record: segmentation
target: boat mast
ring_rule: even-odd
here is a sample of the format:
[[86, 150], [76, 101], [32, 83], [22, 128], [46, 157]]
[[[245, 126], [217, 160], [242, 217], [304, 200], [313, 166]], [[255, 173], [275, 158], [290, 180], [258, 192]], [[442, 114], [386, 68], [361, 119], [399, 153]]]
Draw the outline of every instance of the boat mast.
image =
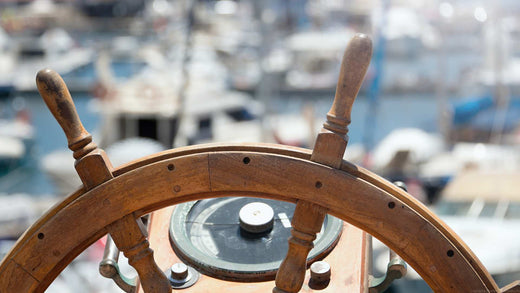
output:
[[453, 6], [447, 2], [442, 2], [439, 6], [439, 21], [438, 25], [439, 39], [440, 37], [437, 55], [438, 58], [437, 63], [438, 67], [437, 76], [437, 84], [435, 92], [436, 96], [438, 111], [437, 121], [438, 129], [445, 143], [447, 144], [451, 143], [450, 132], [451, 122], [453, 118], [448, 106], [445, 77], [447, 70], [447, 57], [446, 46], [448, 31], [448, 27], [453, 16]]
[[500, 16], [502, 15], [501, 2], [498, 0], [494, 7], [489, 20], [489, 32], [491, 41], [490, 48], [491, 50], [492, 66], [494, 72], [493, 77], [494, 91], [495, 113], [492, 126], [490, 138], [490, 143], [499, 144], [503, 142], [503, 134], [506, 122], [507, 111], [510, 103], [510, 97], [509, 88], [504, 83], [504, 66], [503, 61], [509, 56], [505, 56], [504, 39], [506, 37], [504, 29], [504, 23]]
[[381, 80], [383, 75], [383, 68], [386, 50], [386, 40], [383, 34], [383, 28], [385, 27], [389, 6], [389, 0], [383, 0], [382, 2], [381, 13], [379, 21], [375, 20], [375, 34], [374, 38], [376, 42], [373, 59], [373, 70], [374, 74], [371, 80], [367, 95], [368, 99], [368, 110], [365, 119], [365, 124], [366, 128], [363, 137], [363, 145], [367, 154], [370, 154], [374, 146], [374, 141], [375, 131], [377, 123], [376, 119], [378, 110], [381, 84]]
[[177, 94], [178, 108], [176, 128], [174, 131], [176, 135], [172, 144], [178, 147], [183, 145], [178, 145], [179, 143], [177, 138], [181, 135], [182, 125], [184, 123], [186, 111], [186, 92], [189, 85], [190, 77], [188, 66], [191, 61], [191, 52], [193, 48], [193, 34], [195, 22], [195, 8], [198, 0], [188, 0], [186, 3], [186, 28], [184, 36], [182, 59], [181, 60], [181, 72], [180, 76], [181, 82]]

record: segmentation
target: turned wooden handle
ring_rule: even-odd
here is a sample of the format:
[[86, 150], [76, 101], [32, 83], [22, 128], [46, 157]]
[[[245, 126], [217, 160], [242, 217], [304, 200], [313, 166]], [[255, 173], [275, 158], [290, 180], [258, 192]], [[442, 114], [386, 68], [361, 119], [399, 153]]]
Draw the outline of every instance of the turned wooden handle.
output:
[[131, 213], [109, 226], [109, 231], [111, 236], [118, 247], [128, 259], [128, 263], [137, 271], [140, 282], [145, 292], [163, 293], [167, 293], [171, 292], [171, 287], [168, 279], [156, 263], [153, 257], [153, 250], [149, 248], [149, 243], [137, 222], [136, 218]]
[[[112, 166], [105, 153], [94, 144], [91, 136], [82, 125], [69, 91], [60, 75], [51, 69], [45, 69], [38, 72], [36, 79], [38, 89], [49, 109], [64, 131], [68, 141], [69, 148], [73, 151], [73, 155], [76, 160], [75, 167], [87, 190], [91, 189], [113, 178], [112, 171]], [[128, 259], [129, 264], [133, 266], [139, 275], [140, 281], [146, 292], [153, 292], [162, 293], [171, 292], [170, 282], [155, 262], [145, 234], [141, 230], [133, 214], [130, 214], [109, 225], [109, 231], [118, 248], [123, 252]]]
[[[72, 99], [69, 91], [61, 76], [56, 72], [50, 69], [43, 69], [37, 73], [36, 81], [39, 92], [53, 115], [63, 130], [67, 138], [69, 148], [74, 152], [74, 157], [77, 159], [86, 153], [96, 148], [95, 144], [93, 144], [91, 135], [86, 131], [81, 122]], [[82, 150], [81, 154], [78, 150]], [[89, 146], [85, 149], [88, 144]]]
[[346, 134], [348, 130], [347, 126], [350, 124], [352, 107], [355, 99], [358, 93], [369, 65], [372, 54], [372, 44], [371, 40], [367, 35], [361, 34], [356, 34], [349, 43], [344, 53], [341, 65], [334, 101], [327, 115], [327, 121], [324, 125], [324, 128], [337, 133]]
[[316, 238], [317, 233], [321, 230], [326, 212], [322, 207], [303, 201], [299, 201], [296, 206], [293, 216], [291, 235], [288, 241], [289, 246], [287, 255], [281, 264], [276, 277], [275, 284], [272, 293], [294, 293], [299, 291], [302, 287], [303, 282], [305, 278], [305, 273], [307, 266], [307, 256], [314, 246], [313, 242]]
[[[369, 65], [372, 52], [372, 42], [368, 36], [358, 33], [349, 43], [345, 51], [342, 62], [334, 101], [322, 129], [318, 135], [311, 158], [312, 161], [329, 166], [340, 170], [348, 140], [347, 132], [351, 119], [352, 107]], [[314, 204], [301, 200], [297, 202], [292, 222], [291, 238], [289, 240], [288, 252], [278, 271], [275, 282], [276, 286], [272, 293], [295, 293], [301, 289], [305, 275], [307, 256], [313, 245], [313, 241], [321, 228], [327, 211]], [[321, 181], [316, 181], [317, 193], [315, 197], [319, 197], [319, 189], [323, 187]]]

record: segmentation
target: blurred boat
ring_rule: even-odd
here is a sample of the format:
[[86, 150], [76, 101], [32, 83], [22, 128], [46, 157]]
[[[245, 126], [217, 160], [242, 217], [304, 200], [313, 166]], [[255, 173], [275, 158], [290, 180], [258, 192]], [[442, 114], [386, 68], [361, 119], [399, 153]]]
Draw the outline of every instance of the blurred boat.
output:
[[292, 61], [287, 71], [285, 82], [285, 90], [318, 91], [329, 91], [334, 92], [338, 77], [340, 62], [346, 43], [355, 33], [349, 29], [340, 30], [313, 32], [306, 32], [294, 34], [287, 39], [287, 47], [292, 56]]
[[422, 191], [417, 194], [410, 190], [409, 192], [425, 202], [431, 203], [435, 202], [443, 188], [461, 172], [469, 169], [478, 170], [520, 170], [520, 149], [515, 145], [504, 145], [476, 142], [457, 142], [450, 146], [437, 134], [432, 134], [416, 128], [404, 128], [395, 130], [378, 143], [370, 155], [368, 167], [384, 177], [391, 181], [416, 182], [420, 183]]
[[146, 2], [143, 0], [123, 1], [121, 0], [105, 0], [101, 1], [97, 0], [86, 0], [76, 4], [85, 14], [91, 17], [106, 18], [129, 17], [137, 15], [145, 9]]
[[[392, 177], [404, 176], [407, 172], [412, 170], [406, 170], [408, 167], [414, 169], [421, 164], [427, 161], [434, 156], [442, 152], [445, 147], [443, 140], [439, 135], [430, 133], [417, 128], [401, 128], [393, 131], [380, 142], [375, 148], [371, 156], [371, 168], [386, 176]], [[393, 178], [396, 180], [399, 178]]]
[[34, 143], [34, 126], [30, 123], [27, 111], [22, 109], [18, 111], [17, 115], [14, 117], [8, 117], [0, 118], [0, 175], [3, 175], [14, 170], [28, 162], [32, 155], [32, 150]]
[[[149, 47], [139, 53], [143, 64], [137, 73], [125, 79], [116, 78], [109, 67], [111, 56], [102, 56], [96, 66], [99, 72], [99, 88], [94, 91], [98, 99], [93, 100], [93, 109], [98, 110], [102, 118], [101, 139], [106, 146], [122, 139], [136, 137], [144, 137], [156, 140], [166, 147], [212, 141], [233, 141], [240, 136], [239, 132], [248, 133], [245, 137], [258, 142], [261, 126], [259, 118], [263, 112], [262, 105], [247, 94], [235, 91], [231, 91], [226, 88], [226, 71], [211, 48], [200, 47], [192, 49], [190, 62], [183, 68], [179, 54], [166, 55], [156, 48]], [[239, 129], [248, 128], [244, 131]]]
[[12, 71], [14, 68], [14, 59], [11, 52], [11, 40], [9, 36], [1, 26], [0, 29], [0, 64], [3, 64], [0, 68], [0, 100], [6, 99], [11, 96], [14, 91], [14, 87], [13, 80]]
[[[300, 95], [327, 94], [333, 96], [336, 86], [341, 58], [347, 42], [355, 33], [350, 29], [335, 29], [337, 30], [300, 32], [289, 35], [282, 43], [274, 44], [262, 58], [255, 47], [239, 50], [237, 57], [244, 59], [244, 62], [236, 62], [230, 65], [230, 82], [232, 87], [247, 92], [256, 92], [261, 85], [273, 88], [283, 96], [296, 94]], [[262, 84], [268, 81], [268, 85]]]
[[364, 160], [360, 162], [392, 182], [399, 181], [406, 182], [409, 186], [409, 193], [413, 195], [422, 202], [434, 202], [438, 189], [441, 189], [445, 185], [428, 177], [422, 176], [421, 171], [422, 166], [446, 150], [446, 146], [441, 136], [437, 134], [427, 132], [417, 128], [400, 128], [391, 132], [378, 143], [373, 150]]
[[78, 46], [75, 40], [62, 28], [53, 28], [47, 30], [40, 35], [32, 35], [28, 34], [19, 36], [11, 39], [12, 43], [11, 51], [8, 56], [11, 67], [10, 73], [12, 84], [16, 91], [36, 91], [36, 86], [34, 80], [34, 73], [43, 68], [52, 68], [60, 74], [64, 74], [91, 61], [94, 56], [94, 50], [90, 48], [86, 48]]
[[[4, 174], [13, 170], [20, 164], [24, 157], [26, 152], [26, 148], [22, 140], [9, 136], [0, 135], [0, 174]], [[3, 123], [0, 120], [0, 128]]]
[[[449, 139], [453, 141], [474, 142], [486, 143], [495, 140], [496, 143], [503, 143], [514, 144], [519, 142], [520, 140], [516, 131], [520, 123], [520, 99], [517, 97], [508, 97], [505, 103], [488, 94], [488, 95], [477, 96], [464, 98], [453, 103], [451, 113], [452, 118], [449, 136]], [[496, 137], [501, 137], [500, 141], [496, 141]]]

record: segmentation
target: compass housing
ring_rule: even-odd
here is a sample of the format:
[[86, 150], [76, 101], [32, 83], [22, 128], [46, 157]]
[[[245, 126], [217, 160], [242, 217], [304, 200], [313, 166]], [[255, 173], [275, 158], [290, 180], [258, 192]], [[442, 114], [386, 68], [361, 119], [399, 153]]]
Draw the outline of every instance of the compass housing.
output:
[[[176, 254], [184, 261], [203, 273], [218, 279], [248, 282], [274, 280], [277, 271], [288, 250], [288, 244], [287, 240], [291, 234], [291, 221], [295, 207], [294, 203], [266, 199], [243, 197], [223, 197], [189, 202], [178, 205], [172, 213], [169, 232], [171, 245]], [[342, 229], [343, 223], [340, 219], [327, 215], [321, 230], [314, 242], [314, 247], [311, 251], [307, 260], [308, 265], [323, 258], [332, 250], [339, 239]], [[274, 210], [274, 219], [272, 228], [262, 232], [252, 233], [242, 228], [239, 218], [240, 209], [252, 203], [261, 203], [269, 205]]]

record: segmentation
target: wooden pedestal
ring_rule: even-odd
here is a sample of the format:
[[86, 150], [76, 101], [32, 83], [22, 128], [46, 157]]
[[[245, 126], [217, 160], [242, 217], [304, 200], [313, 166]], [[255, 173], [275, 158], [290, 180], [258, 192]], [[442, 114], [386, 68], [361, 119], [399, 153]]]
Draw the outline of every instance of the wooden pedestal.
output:
[[[331, 265], [331, 280], [328, 286], [322, 290], [314, 290], [309, 288], [308, 284], [310, 276], [309, 270], [307, 270], [304, 284], [301, 292], [368, 292], [367, 281], [367, 238], [365, 232], [350, 225], [345, 223], [343, 227], [343, 232], [337, 245], [328, 256], [323, 260]], [[161, 269], [166, 270], [173, 264], [180, 261], [171, 248], [169, 237], [169, 228], [170, 218], [174, 207], [166, 207], [151, 214], [149, 228], [149, 238], [150, 246], [154, 251], [154, 258]], [[191, 287], [183, 290], [190, 293], [209, 292], [221, 293], [266, 292], [270, 292], [274, 287], [274, 281], [251, 283], [240, 283], [220, 280], [201, 274], [200, 279]], [[140, 285], [137, 292], [144, 292]]]

